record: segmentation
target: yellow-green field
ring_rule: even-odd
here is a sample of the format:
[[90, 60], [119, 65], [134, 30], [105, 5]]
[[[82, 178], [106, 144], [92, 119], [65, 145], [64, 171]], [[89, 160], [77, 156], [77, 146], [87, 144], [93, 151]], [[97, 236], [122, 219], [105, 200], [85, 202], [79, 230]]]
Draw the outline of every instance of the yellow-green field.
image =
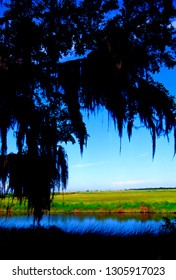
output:
[[137, 190], [115, 191], [106, 191], [88, 192], [68, 193], [57, 195], [56, 195], [54, 200], [52, 204], [51, 210], [62, 211], [78, 211], [86, 212], [90, 211], [115, 212], [176, 212], [176, 189], [162, 189], [158, 190]]
[[[51, 205], [51, 213], [76, 212], [99, 212], [128, 213], [150, 213], [148, 212], [157, 213], [171, 213], [176, 212], [176, 189], [155, 189], [151, 190], [136, 190], [114, 191], [107, 191], [85, 192], [79, 192], [71, 193], [67, 192], [63, 194], [56, 194], [53, 201]], [[2, 212], [6, 211], [7, 207], [13, 213], [23, 213], [27, 212], [27, 202], [23, 202], [20, 206], [16, 199], [12, 202], [12, 198], [6, 198], [0, 200], [0, 211]]]

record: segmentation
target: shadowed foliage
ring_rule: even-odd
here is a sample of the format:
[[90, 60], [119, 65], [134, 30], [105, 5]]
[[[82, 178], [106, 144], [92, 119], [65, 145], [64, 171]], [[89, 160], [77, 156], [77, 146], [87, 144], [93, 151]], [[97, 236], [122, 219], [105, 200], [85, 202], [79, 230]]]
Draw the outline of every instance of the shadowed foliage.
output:
[[[47, 260], [51, 256], [53, 261], [54, 259], [59, 260], [79, 260], [81, 258], [85, 260], [94, 258], [94, 260], [107, 260], [107, 256], [110, 256], [111, 260], [175, 260], [175, 243], [176, 239], [175, 232], [169, 230], [165, 234], [162, 230], [158, 235], [154, 235], [149, 232], [125, 236], [113, 235], [105, 236], [101, 231], [97, 234], [90, 231], [83, 234], [77, 234], [65, 232], [53, 226], [49, 228], [39, 227], [24, 228], [20, 229], [14, 228], [8, 229], [0, 228], [1, 240], [1, 251], [2, 249], [1, 259], [11, 260], [12, 259], [18, 260], [22, 258], [28, 260], [33, 260], [35, 255], [35, 260]], [[62, 250], [62, 255], [57, 253]], [[64, 251], [63, 248], [63, 243], [64, 245]]]
[[[1, 139], [0, 174], [2, 184], [1, 193], [2, 197], [6, 193], [7, 187], [20, 199], [27, 196], [29, 209], [34, 209], [35, 217], [40, 218], [44, 210], [49, 210], [52, 197], [56, 186], [62, 189], [66, 189], [68, 178], [68, 166], [66, 153], [60, 144], [70, 142], [79, 142], [81, 154], [89, 136], [81, 113], [83, 109], [93, 112], [98, 108], [105, 107], [112, 118], [120, 138], [122, 138], [124, 129], [126, 129], [130, 140], [137, 119], [150, 131], [154, 157], [157, 137], [163, 135], [168, 137], [172, 131], [176, 140], [175, 113], [175, 103], [174, 99], [163, 85], [154, 81], [153, 74], [159, 71], [162, 65], [172, 69], [176, 64], [175, 31], [172, 22], [175, 16], [175, 9], [172, 1], [157, 0], [135, 1], [124, 0], [122, 5], [118, 7], [118, 1], [110, 0], [78, 1], [48, 0], [11, 0], [0, 22], [0, 83], [1, 87], [0, 104], [0, 135]], [[14, 131], [16, 138], [17, 154], [7, 154], [7, 134], [10, 129]], [[109, 11], [113, 16], [109, 17]]]

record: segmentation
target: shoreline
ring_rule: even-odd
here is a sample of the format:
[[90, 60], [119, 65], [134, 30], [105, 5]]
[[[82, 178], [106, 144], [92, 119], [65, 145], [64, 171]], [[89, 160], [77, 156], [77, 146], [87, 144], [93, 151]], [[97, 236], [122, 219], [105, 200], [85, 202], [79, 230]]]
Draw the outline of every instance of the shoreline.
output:
[[[135, 210], [137, 211], [131, 211], [131, 209], [124, 211], [115, 210], [111, 210], [107, 211], [102, 209], [100, 210], [93, 210], [95, 211], [87, 210], [82, 210], [76, 209], [78, 210], [67, 211], [61, 210], [63, 211], [44, 211], [43, 215], [48, 215], [69, 214], [84, 214], [91, 215], [96, 214], [123, 215], [127, 214], [131, 215], [136, 214], [149, 215], [164, 215], [168, 214], [172, 215], [176, 215], [176, 211], [141, 211]], [[16, 216], [25, 215], [23, 216], [33, 215], [33, 211], [28, 212], [26, 211], [21, 211], [11, 210], [13, 211], [5, 210], [0, 210], [0, 217], [7, 216], [5, 217]]]

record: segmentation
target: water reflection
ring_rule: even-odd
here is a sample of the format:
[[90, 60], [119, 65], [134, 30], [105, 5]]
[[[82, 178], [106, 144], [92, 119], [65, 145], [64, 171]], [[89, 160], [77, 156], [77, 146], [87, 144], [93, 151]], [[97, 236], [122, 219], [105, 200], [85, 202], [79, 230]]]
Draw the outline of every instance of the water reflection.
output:
[[[78, 215], [61, 214], [53, 215], [44, 215], [41, 221], [41, 226], [47, 227], [51, 226], [55, 226], [62, 229], [66, 232], [79, 233], [93, 232], [108, 235], [122, 235], [135, 234], [149, 232], [152, 234], [157, 234], [161, 230], [163, 222], [163, 216], [150, 214], [151, 215], [137, 214], [133, 215], [125, 214], [116, 214], [112, 215], [104, 214], [97, 214], [91, 215], [80, 214]], [[25, 228], [33, 226], [33, 215], [29, 216], [18, 216], [4, 217], [0, 217], [0, 227], [4, 227], [8, 228], [15, 227], [20, 228], [25, 227]], [[171, 215], [169, 218], [173, 218]]]

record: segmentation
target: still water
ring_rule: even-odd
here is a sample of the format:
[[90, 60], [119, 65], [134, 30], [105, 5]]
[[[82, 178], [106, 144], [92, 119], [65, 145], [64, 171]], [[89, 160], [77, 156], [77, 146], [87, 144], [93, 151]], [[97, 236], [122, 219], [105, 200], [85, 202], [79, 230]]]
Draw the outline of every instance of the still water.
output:
[[[100, 233], [106, 235], [122, 235], [135, 234], [149, 232], [152, 234], [157, 234], [162, 228], [163, 222], [163, 216], [149, 215], [141, 215], [143, 214], [135, 215], [127, 215], [123, 214], [113, 215], [104, 215], [100, 214], [90, 215], [82, 215], [58, 214], [56, 215], [44, 215], [41, 221], [41, 226], [47, 227], [51, 226], [55, 226], [61, 229], [66, 232], [78, 233], [82, 233], [91, 232]], [[25, 228], [33, 226], [33, 216], [16, 216], [4, 217], [0, 216], [0, 227], [4, 227], [9, 228], [13, 227], [20, 228], [25, 227]]]

